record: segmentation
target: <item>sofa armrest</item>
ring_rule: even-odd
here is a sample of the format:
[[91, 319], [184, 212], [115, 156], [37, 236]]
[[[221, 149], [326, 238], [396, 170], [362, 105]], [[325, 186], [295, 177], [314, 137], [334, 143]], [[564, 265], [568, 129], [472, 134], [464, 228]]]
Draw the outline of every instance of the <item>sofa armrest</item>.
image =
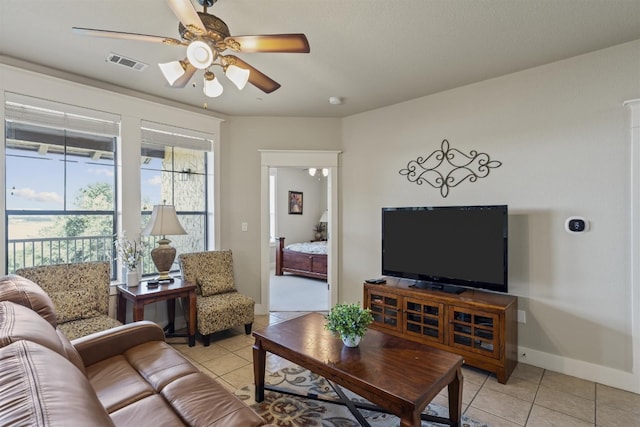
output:
[[131, 348], [146, 342], [157, 341], [165, 341], [165, 337], [163, 329], [152, 321], [138, 321], [91, 334], [71, 341], [83, 360], [85, 366], [88, 366], [111, 357], [122, 354]]

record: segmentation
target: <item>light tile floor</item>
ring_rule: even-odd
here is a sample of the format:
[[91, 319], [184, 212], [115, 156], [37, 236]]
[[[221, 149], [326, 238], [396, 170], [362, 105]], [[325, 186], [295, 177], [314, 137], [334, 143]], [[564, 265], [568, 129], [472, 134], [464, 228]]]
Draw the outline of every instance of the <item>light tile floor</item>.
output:
[[[495, 376], [471, 367], [464, 367], [463, 406], [464, 413], [474, 419], [485, 422], [494, 427], [514, 427], [518, 426], [537, 427], [640, 427], [640, 395], [632, 393], [525, 364], [519, 364], [506, 384], [499, 384]], [[243, 326], [231, 330], [215, 334], [209, 347], [204, 347], [199, 340], [194, 347], [188, 347], [184, 339], [170, 338], [170, 342], [204, 372], [212, 376], [232, 391], [253, 383], [252, 347], [254, 339], [244, 334]], [[275, 312], [268, 315], [256, 316], [254, 328], [259, 328], [305, 314], [301, 312]], [[275, 371], [291, 363], [270, 353], [267, 357], [267, 370]], [[446, 388], [433, 402], [447, 406]]]

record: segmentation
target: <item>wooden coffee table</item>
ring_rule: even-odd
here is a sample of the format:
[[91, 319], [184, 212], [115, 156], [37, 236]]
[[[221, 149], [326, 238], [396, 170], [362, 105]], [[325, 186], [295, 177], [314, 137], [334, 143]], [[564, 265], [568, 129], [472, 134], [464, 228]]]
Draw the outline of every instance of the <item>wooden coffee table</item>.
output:
[[[273, 353], [324, 377], [330, 382], [346, 388], [378, 406], [355, 403], [346, 398], [340, 387], [334, 387], [343, 404], [347, 406], [362, 425], [369, 425], [356, 408], [374, 409], [400, 416], [400, 425], [404, 427], [419, 427], [422, 419], [459, 426], [461, 419], [462, 389], [463, 379], [461, 369], [463, 360], [460, 356], [378, 331], [369, 329], [358, 347], [354, 348], [345, 347], [340, 339], [324, 329], [325, 317], [318, 313], [312, 313], [254, 331], [255, 342], [253, 350], [256, 402], [264, 401], [264, 390], [273, 388], [265, 385], [266, 352]], [[425, 407], [444, 387], [448, 387], [449, 409], [449, 419], [421, 414]]]

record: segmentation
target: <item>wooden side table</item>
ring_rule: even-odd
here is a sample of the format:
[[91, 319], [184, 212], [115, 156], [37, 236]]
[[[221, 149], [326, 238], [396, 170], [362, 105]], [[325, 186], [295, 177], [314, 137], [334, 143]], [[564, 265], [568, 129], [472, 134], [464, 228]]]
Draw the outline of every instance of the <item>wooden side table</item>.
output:
[[149, 288], [146, 282], [141, 282], [137, 287], [128, 287], [124, 285], [117, 285], [118, 302], [117, 303], [117, 319], [124, 324], [126, 320], [126, 302], [131, 301], [133, 305], [133, 321], [139, 321], [144, 319], [144, 306], [148, 304], [163, 301], [167, 301], [168, 319], [169, 323], [165, 329], [168, 333], [174, 333], [175, 309], [175, 298], [184, 298], [188, 300], [187, 310], [188, 336], [189, 346], [195, 346], [196, 322], [196, 294], [195, 290], [196, 286], [193, 284], [183, 284], [182, 279], [176, 278], [173, 283], [161, 284], [154, 288]]

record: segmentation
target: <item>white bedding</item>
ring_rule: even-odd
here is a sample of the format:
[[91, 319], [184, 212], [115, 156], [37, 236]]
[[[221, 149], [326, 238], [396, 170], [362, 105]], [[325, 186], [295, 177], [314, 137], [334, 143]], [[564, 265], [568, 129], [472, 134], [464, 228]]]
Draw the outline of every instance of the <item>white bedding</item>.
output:
[[327, 241], [319, 241], [317, 242], [311, 242], [295, 243], [287, 245], [285, 248], [292, 251], [313, 254], [327, 254]]

